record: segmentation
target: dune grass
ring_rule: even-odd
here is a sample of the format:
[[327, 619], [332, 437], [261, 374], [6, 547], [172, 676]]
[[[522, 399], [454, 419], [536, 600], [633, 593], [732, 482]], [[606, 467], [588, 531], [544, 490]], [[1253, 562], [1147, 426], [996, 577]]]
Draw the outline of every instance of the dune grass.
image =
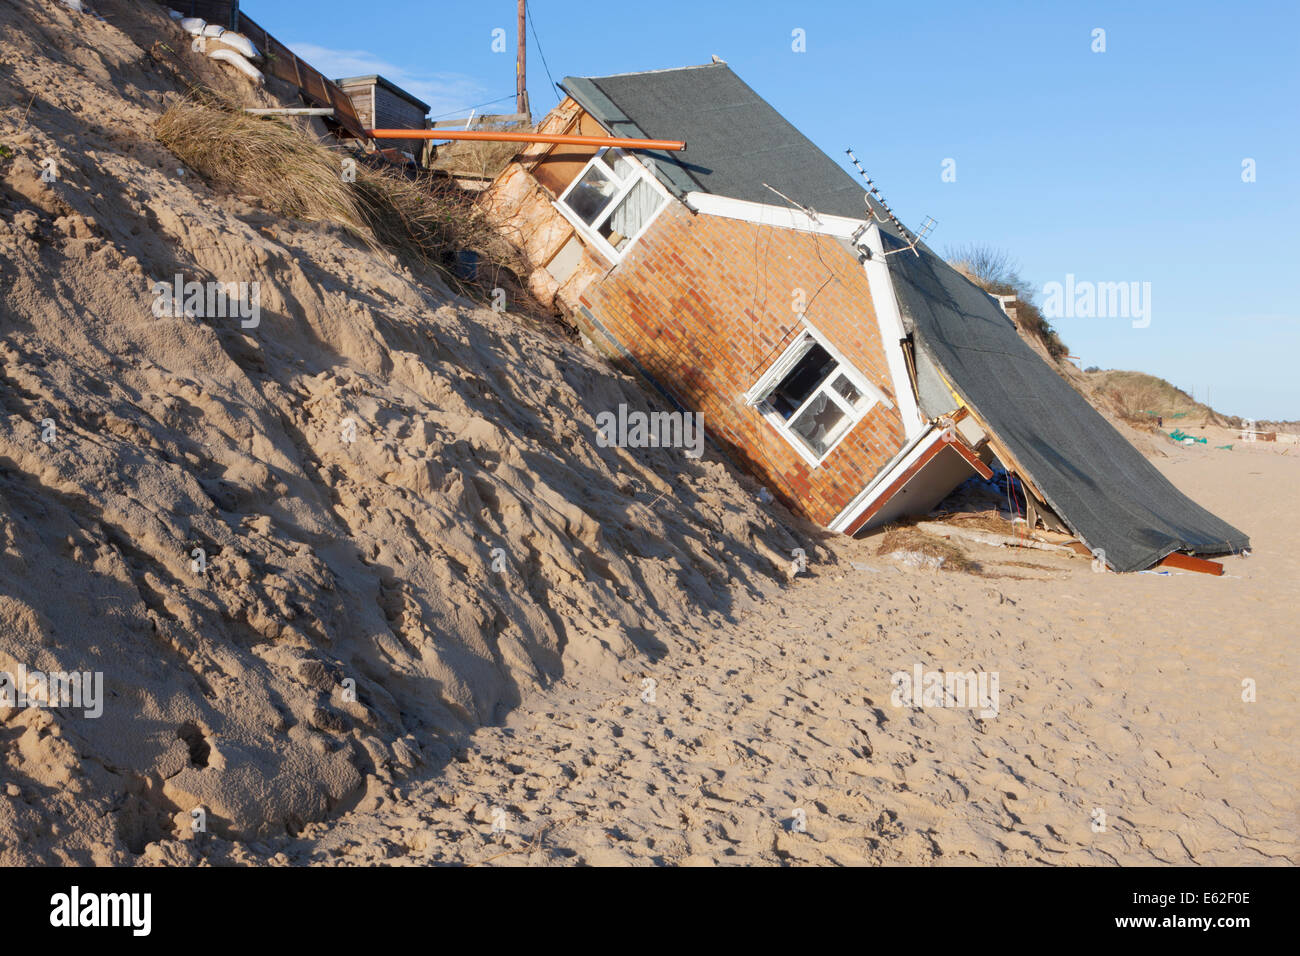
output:
[[444, 177], [424, 175], [410, 179], [399, 170], [370, 164], [363, 156], [321, 143], [305, 122], [293, 117], [257, 117], [244, 113], [237, 104], [210, 90], [197, 89], [168, 109], [154, 127], [159, 141], [204, 178], [240, 194], [254, 194], [268, 209], [286, 217], [337, 224], [374, 248], [384, 248], [457, 281], [452, 267], [458, 252], [468, 250], [478, 254], [482, 270], [507, 269], [517, 274], [518, 253], [491, 225], [472, 199]]
[[947, 248], [944, 256], [951, 265], [988, 293], [1014, 296], [1016, 300], [1013, 306], [1016, 322], [1022, 330], [1040, 342], [1054, 362], [1059, 363], [1068, 356], [1069, 350], [1057, 331], [1034, 302], [1035, 289], [1019, 276], [1017, 265], [1008, 253], [987, 245], [973, 244]]
[[1126, 420], [1154, 427], [1157, 415], [1164, 417], [1166, 431], [1178, 424], [1212, 424], [1239, 427], [1242, 423], [1239, 418], [1222, 415], [1203, 403], [1195, 401], [1187, 392], [1156, 376], [1134, 371], [1112, 370], [1090, 372], [1090, 382], [1103, 394], [1110, 398]]

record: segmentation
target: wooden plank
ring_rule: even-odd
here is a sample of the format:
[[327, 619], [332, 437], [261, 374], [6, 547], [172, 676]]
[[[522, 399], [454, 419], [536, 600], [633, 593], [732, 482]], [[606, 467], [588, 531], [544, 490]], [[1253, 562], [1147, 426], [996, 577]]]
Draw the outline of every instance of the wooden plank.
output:
[[265, 72], [295, 85], [305, 100], [316, 107], [333, 109], [334, 115], [330, 120], [348, 135], [358, 138], [365, 138], [366, 134], [349, 98], [330, 80], [302, 60], [243, 12], [238, 10], [239, 31], [253, 38], [259, 36], [263, 39], [260, 48], [266, 56]]
[[[1189, 571], [1219, 576], [1225, 572], [1221, 563], [1177, 552], [1172, 552], [1152, 567]], [[1084, 557], [1093, 557], [1092, 553], [1081, 541], [1067, 542], [1067, 547]]]
[[464, 129], [472, 120], [474, 129], [492, 125], [508, 125], [526, 122], [529, 118], [527, 114], [484, 114], [479, 116], [440, 120], [430, 124], [429, 128], [442, 129]]
[[250, 21], [242, 21], [237, 25], [243, 30], [248, 30], [255, 27], [255, 32], [260, 33], [262, 39], [257, 43], [257, 48], [265, 53], [269, 50], [271, 39], [265, 30]]
[[920, 397], [919, 384], [915, 361], [915, 349], [913, 340], [910, 336], [899, 341], [904, 355], [910, 386], [918, 406], [920, 405]]
[[1220, 576], [1225, 572], [1221, 563], [1177, 552], [1168, 555], [1158, 563], [1155, 567], [1168, 568]]
[[988, 480], [993, 477], [993, 472], [978, 456], [960, 436], [956, 440], [949, 443], [975, 470], [983, 479]]
[[319, 116], [334, 116], [334, 108], [299, 108], [244, 108], [243, 112], [253, 115], [296, 115]]
[[351, 98], [341, 89], [331, 83], [335, 112], [335, 120], [340, 126], [354, 137], [360, 138], [364, 136], [364, 126], [360, 121]]

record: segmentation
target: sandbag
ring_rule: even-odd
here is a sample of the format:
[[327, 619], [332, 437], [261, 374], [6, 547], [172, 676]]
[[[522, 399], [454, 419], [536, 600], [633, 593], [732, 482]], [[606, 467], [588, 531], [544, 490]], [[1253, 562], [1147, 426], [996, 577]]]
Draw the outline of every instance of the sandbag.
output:
[[226, 31], [220, 36], [220, 41], [250, 59], [256, 59], [260, 57], [260, 53], [252, 42], [244, 35], [231, 31]]
[[230, 64], [235, 67], [256, 83], [260, 85], [264, 83], [264, 75], [241, 54], [230, 49], [222, 48], [208, 52], [209, 58]]

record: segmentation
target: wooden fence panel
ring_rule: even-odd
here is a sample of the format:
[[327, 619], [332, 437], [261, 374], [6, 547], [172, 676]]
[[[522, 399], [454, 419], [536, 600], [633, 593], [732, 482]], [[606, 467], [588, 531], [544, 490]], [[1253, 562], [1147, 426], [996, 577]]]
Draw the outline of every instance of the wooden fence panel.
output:
[[297, 87], [305, 99], [317, 106], [332, 108], [336, 111], [332, 121], [347, 135], [357, 138], [366, 138], [366, 133], [348, 96], [334, 83], [301, 59], [240, 10], [238, 16], [239, 31], [252, 39], [265, 56], [264, 71]]

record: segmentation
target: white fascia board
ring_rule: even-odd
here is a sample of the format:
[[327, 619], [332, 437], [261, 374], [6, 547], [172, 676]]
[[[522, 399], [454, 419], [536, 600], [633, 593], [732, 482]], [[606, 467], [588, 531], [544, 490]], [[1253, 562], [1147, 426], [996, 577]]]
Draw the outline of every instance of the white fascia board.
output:
[[878, 224], [873, 222], [859, 242], [872, 252], [864, 266], [886, 358], [906, 436], [910, 440], [920, 434], [927, 425], [921, 413], [912, 386], [902, 345], [906, 332], [889, 273]]
[[835, 518], [828, 526], [829, 531], [841, 533], [888, 488], [892, 481], [892, 476], [903, 472], [944, 436], [942, 431], [927, 423], [924, 429], [917, 434], [875, 477]]
[[815, 219], [798, 209], [729, 198], [692, 190], [685, 197], [686, 204], [699, 213], [760, 224], [793, 229], [846, 239], [850, 239], [866, 225], [866, 220], [819, 214]]

